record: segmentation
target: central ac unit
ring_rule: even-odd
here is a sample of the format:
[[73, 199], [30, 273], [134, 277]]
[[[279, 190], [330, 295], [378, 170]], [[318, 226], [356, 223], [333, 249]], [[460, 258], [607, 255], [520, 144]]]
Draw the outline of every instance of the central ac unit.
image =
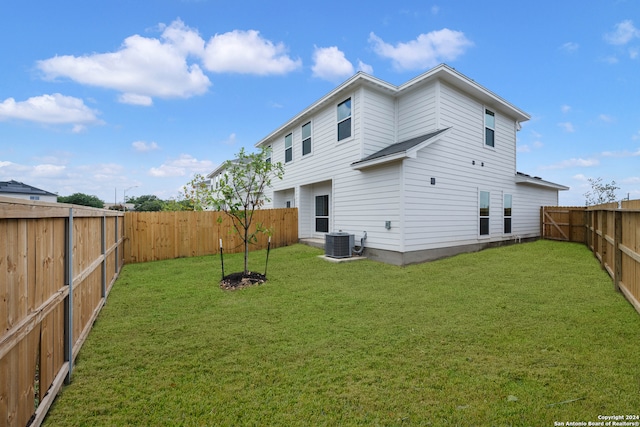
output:
[[354, 236], [355, 235], [341, 232], [336, 233], [329, 233], [325, 235], [325, 254], [327, 257], [338, 258], [347, 258], [351, 256], [351, 249], [354, 244]]

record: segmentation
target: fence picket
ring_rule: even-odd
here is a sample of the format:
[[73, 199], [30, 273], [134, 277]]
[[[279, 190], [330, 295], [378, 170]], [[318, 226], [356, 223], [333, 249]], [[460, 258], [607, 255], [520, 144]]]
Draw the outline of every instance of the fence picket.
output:
[[[208, 211], [201, 212], [186, 211], [182, 212], [126, 212], [125, 217], [125, 263], [134, 263], [195, 256], [219, 254], [219, 239], [222, 239], [225, 253], [235, 253], [244, 251], [242, 239], [234, 229], [232, 219], [222, 212]], [[254, 231], [257, 223], [274, 230], [270, 247], [275, 248], [297, 243], [298, 239], [298, 221], [296, 208], [284, 208], [282, 209], [256, 210], [250, 233]], [[260, 234], [256, 244], [251, 244], [251, 250], [266, 249], [269, 236], [265, 234]]]
[[[112, 218], [123, 217], [123, 213], [63, 204], [29, 201], [0, 197], [0, 235], [2, 239], [0, 246], [0, 426], [24, 426], [33, 418], [31, 426], [39, 426], [63, 383], [64, 378], [70, 375], [76, 353], [70, 356], [65, 353], [65, 341], [70, 340], [69, 346], [79, 349], [85, 338], [80, 332], [90, 329], [95, 313], [104, 302], [100, 290], [103, 263], [102, 238], [107, 228], [112, 234], [112, 266], [107, 275], [110, 286], [116, 280], [122, 264], [115, 255], [116, 248], [123, 246], [124, 233], [102, 225], [105, 217]], [[73, 334], [65, 333], [66, 313], [73, 313]], [[76, 272], [68, 281], [78, 286], [72, 293], [80, 296], [73, 301], [66, 278], [70, 272]], [[64, 305], [69, 301], [73, 304], [66, 311]], [[37, 393], [39, 398], [38, 408], [34, 410]], [[68, 232], [76, 237], [69, 240]], [[67, 257], [73, 254], [72, 261]], [[68, 240], [70, 248], [65, 247]]]

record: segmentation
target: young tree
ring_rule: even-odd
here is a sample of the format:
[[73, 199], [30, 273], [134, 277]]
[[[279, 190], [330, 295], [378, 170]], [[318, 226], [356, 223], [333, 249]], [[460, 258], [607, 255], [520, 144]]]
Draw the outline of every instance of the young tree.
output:
[[614, 181], [607, 184], [602, 184], [602, 178], [589, 178], [588, 181], [591, 186], [591, 190], [584, 194], [587, 206], [595, 205], [617, 201], [616, 192], [619, 188]]
[[258, 233], [268, 231], [260, 224], [256, 224], [255, 231], [250, 232], [255, 210], [261, 208], [266, 201], [270, 201], [264, 194], [265, 189], [271, 186], [273, 178], [283, 179], [284, 169], [281, 163], [274, 164], [270, 160], [270, 153], [266, 148], [256, 153], [246, 153], [242, 147], [235, 160], [225, 161], [222, 175], [215, 188], [209, 188], [202, 176], [197, 176], [188, 184], [185, 193], [199, 211], [208, 207], [224, 212], [231, 218], [234, 228], [239, 234], [244, 244], [244, 274], [248, 274], [248, 260], [249, 244], [256, 242]]

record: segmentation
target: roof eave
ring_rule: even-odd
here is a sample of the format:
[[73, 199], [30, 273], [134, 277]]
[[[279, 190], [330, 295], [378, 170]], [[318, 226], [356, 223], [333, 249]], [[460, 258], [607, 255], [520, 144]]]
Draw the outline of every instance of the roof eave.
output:
[[535, 186], [546, 188], [554, 189], [560, 191], [565, 191], [570, 189], [570, 187], [544, 180], [537, 178], [527, 177], [529, 176], [516, 175], [515, 180], [516, 184], [530, 185]]
[[289, 128], [299, 121], [310, 115], [315, 111], [331, 102], [335, 98], [343, 92], [350, 91], [355, 87], [362, 84], [367, 84], [395, 93], [398, 89], [396, 86], [361, 71], [358, 72], [318, 100], [306, 108], [272, 132], [264, 138], [256, 143], [254, 147], [259, 147], [269, 142], [276, 136]]
[[443, 63], [401, 85], [398, 89], [398, 93], [410, 90], [416, 85], [434, 78], [438, 78], [473, 95], [488, 106], [495, 108], [512, 117], [518, 122], [528, 121], [531, 117], [530, 115], [486, 88], [446, 64]]
[[402, 160], [411, 156], [405, 151], [401, 152], [365, 161], [361, 161], [355, 162], [351, 164], [352, 169], [356, 170], [360, 170], [396, 161]]

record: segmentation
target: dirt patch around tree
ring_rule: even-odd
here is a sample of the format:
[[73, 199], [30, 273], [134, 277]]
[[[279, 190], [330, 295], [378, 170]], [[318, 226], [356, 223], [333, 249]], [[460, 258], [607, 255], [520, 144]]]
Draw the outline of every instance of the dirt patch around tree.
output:
[[256, 286], [266, 282], [266, 276], [262, 274], [253, 272], [249, 272], [245, 275], [242, 271], [238, 273], [233, 273], [226, 276], [220, 281], [220, 288], [224, 290], [235, 290], [244, 288], [252, 286]]

